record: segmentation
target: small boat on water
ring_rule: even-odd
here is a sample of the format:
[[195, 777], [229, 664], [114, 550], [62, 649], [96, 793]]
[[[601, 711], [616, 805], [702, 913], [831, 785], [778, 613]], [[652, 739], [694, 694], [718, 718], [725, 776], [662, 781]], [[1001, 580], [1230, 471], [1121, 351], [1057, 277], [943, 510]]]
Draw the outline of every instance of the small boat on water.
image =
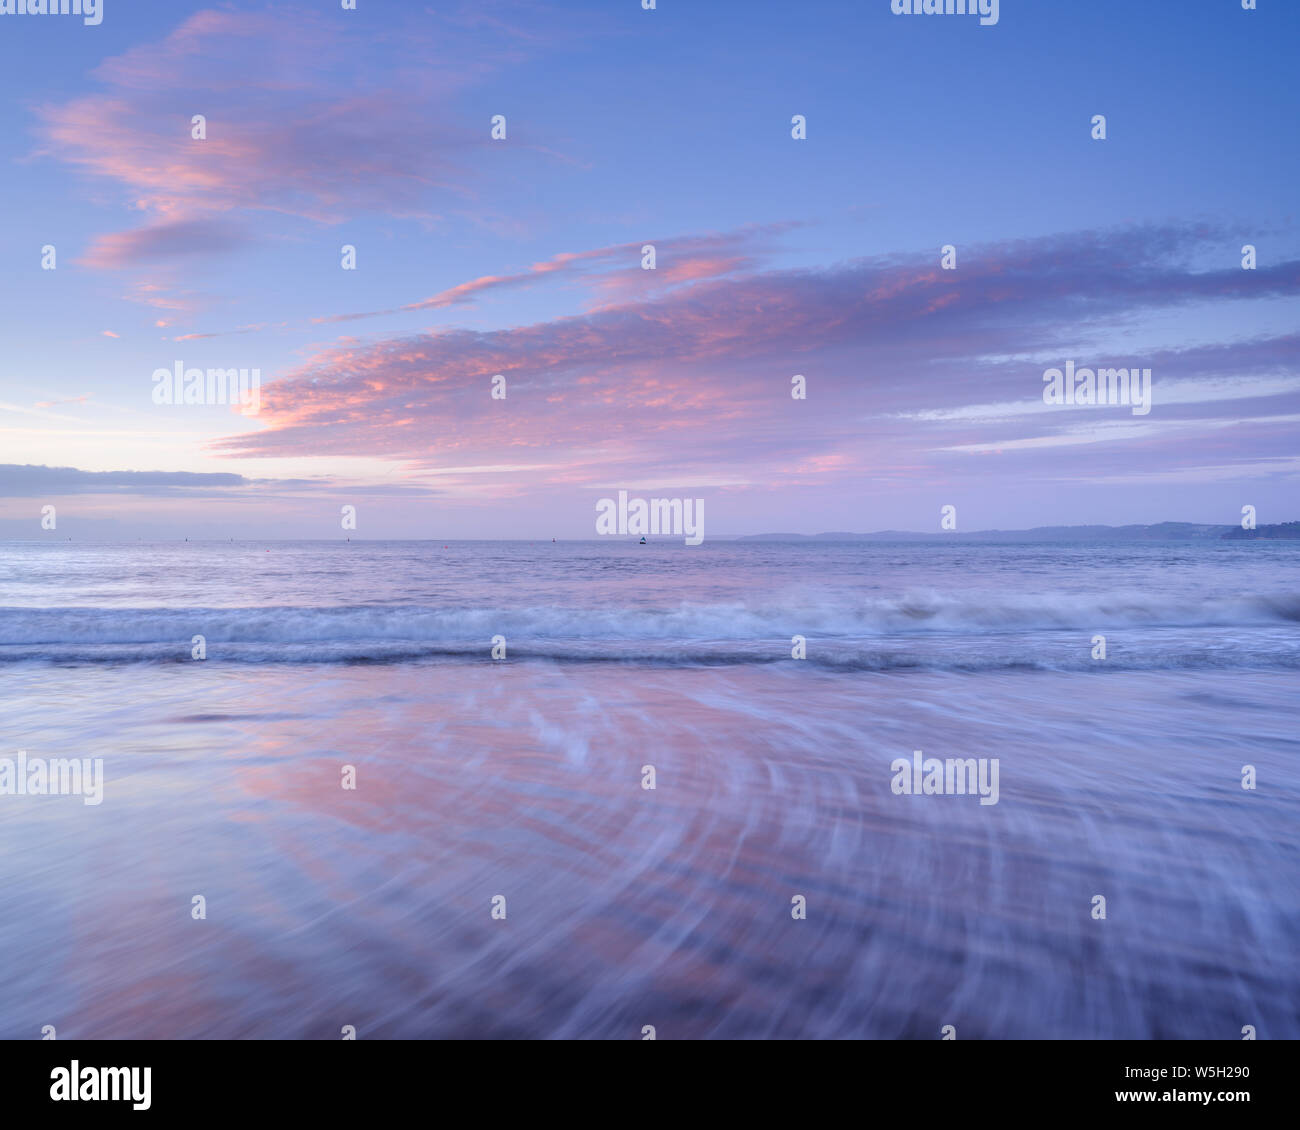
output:
[[638, 544], [644, 545], [647, 544], [647, 539], [643, 536]]

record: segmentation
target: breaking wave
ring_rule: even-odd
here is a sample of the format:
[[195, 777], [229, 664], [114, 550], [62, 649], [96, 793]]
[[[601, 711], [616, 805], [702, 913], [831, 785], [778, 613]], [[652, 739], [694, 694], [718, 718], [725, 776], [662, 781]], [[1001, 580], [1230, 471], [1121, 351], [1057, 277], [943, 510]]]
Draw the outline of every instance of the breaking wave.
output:
[[[970, 669], [1091, 666], [1090, 656], [1078, 657], [1077, 640], [1061, 641], [1061, 633], [1120, 634], [1106, 667], [1161, 666], [1293, 665], [1300, 645], [1300, 595], [1245, 595], [1194, 602], [1159, 599], [1148, 594], [977, 598], [915, 592], [896, 599], [831, 600], [795, 607], [736, 602], [680, 605], [674, 608], [576, 608], [548, 605], [526, 608], [427, 607], [403, 605], [231, 608], [0, 608], [0, 661], [100, 662], [190, 660], [193, 636], [203, 636], [209, 659], [234, 662], [401, 662], [428, 659], [483, 659], [495, 635], [505, 637], [509, 659], [543, 658], [557, 661], [704, 664], [775, 662], [789, 659], [792, 637], [805, 636], [811, 664], [850, 670], [885, 670], [919, 666]], [[1196, 629], [1225, 629], [1189, 637]]]

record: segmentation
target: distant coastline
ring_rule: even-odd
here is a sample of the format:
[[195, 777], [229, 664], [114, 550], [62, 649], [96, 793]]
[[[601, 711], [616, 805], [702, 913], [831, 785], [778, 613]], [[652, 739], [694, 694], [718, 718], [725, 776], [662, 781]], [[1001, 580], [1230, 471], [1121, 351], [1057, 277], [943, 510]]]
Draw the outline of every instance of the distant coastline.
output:
[[1152, 525], [1132, 525], [1118, 526], [1096, 525], [1037, 527], [1026, 530], [988, 530], [969, 532], [941, 532], [883, 531], [868, 533], [831, 532], [812, 535], [785, 533], [768, 533], [736, 537], [736, 541], [780, 541], [869, 542], [958, 540], [996, 542], [1194, 541], [1245, 540], [1300, 540], [1300, 520], [1247, 529], [1234, 525], [1165, 522]]
[[[1000, 543], [1208, 542], [1251, 540], [1300, 540], [1300, 520], [1259, 526], [1249, 531], [1233, 525], [1166, 522], [1150, 525], [1090, 525], [1037, 527], [1021, 530], [991, 530], [943, 532], [892, 530], [871, 532], [712, 534], [704, 540], [718, 542], [852, 543], [929, 542], [947, 541]], [[207, 537], [151, 530], [134, 537], [120, 532], [112, 519], [81, 519], [60, 524], [60, 532], [33, 533], [30, 520], [0, 519], [0, 543], [40, 541], [54, 543], [74, 541], [124, 543], [205, 542], [270, 544], [299, 542], [342, 543], [343, 537], [251, 537], [208, 533]], [[550, 544], [555, 539], [542, 535], [512, 538], [415, 537], [365, 536], [354, 534], [346, 540], [357, 542], [506, 543], [529, 542]], [[617, 538], [559, 537], [560, 542], [618, 543], [637, 540], [630, 536]], [[681, 539], [651, 535], [650, 543]]]

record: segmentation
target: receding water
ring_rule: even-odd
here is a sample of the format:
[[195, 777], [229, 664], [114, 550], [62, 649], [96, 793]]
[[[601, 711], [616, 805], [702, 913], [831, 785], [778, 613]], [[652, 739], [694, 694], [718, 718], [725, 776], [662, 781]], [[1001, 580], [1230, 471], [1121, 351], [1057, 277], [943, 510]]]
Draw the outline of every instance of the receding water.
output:
[[[961, 1038], [1237, 1038], [1248, 1023], [1264, 1038], [1300, 1037], [1300, 547], [1261, 543], [1071, 546], [614, 543], [173, 543], [165, 546], [11, 542], [0, 546], [0, 757], [103, 758], [104, 803], [67, 796], [0, 796], [0, 1037], [36, 1038], [48, 1023], [63, 1037], [337, 1037], [348, 1023], [363, 1037], [619, 1037], [807, 1037], [935, 1037], [950, 1023]], [[924, 755], [1000, 759], [1000, 797], [894, 795], [891, 761]], [[807, 660], [790, 659], [793, 635], [807, 637]], [[357, 790], [340, 788], [342, 766], [356, 766]], [[193, 896], [205, 896], [207, 920], [191, 919]], [[506, 637], [506, 659], [491, 659], [492, 636]], [[207, 659], [192, 660], [193, 636], [205, 636]], [[1244, 765], [1255, 766], [1258, 788], [1241, 788]], [[1096, 634], [1106, 636], [1107, 659], [1091, 658]], [[490, 917], [495, 895], [506, 896], [506, 919]], [[807, 919], [790, 916], [795, 895], [807, 899]]]

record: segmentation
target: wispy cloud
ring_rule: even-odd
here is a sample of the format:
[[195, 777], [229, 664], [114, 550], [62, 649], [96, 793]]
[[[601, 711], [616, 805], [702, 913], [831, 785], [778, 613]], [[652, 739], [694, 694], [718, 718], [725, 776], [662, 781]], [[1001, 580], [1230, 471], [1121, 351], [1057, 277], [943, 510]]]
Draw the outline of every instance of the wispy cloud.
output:
[[219, 219], [167, 221], [127, 232], [114, 233], [97, 237], [81, 260], [82, 264], [95, 268], [109, 269], [145, 263], [153, 263], [202, 254], [225, 253], [236, 249], [249, 240], [247, 233], [235, 224]]
[[[1135, 423], [1096, 432], [1075, 413], [1053, 412], [1041, 403], [1041, 365], [1005, 359], [1041, 351], [1063, 353], [1146, 310], [1171, 309], [1211, 299], [1260, 299], [1300, 292], [1300, 262], [1259, 270], [1194, 270], [1186, 264], [1213, 236], [1200, 228], [1152, 227], [1074, 234], [967, 250], [960, 272], [940, 271], [929, 256], [879, 256], [815, 270], [771, 271], [710, 278], [537, 325], [489, 332], [458, 330], [368, 341], [345, 339], [265, 388], [260, 430], [228, 438], [218, 450], [243, 455], [351, 454], [410, 460], [420, 466], [498, 463], [503, 449], [550, 466], [533, 479], [572, 483], [650, 471], [669, 462], [685, 476], [715, 476], [725, 467], [743, 482], [772, 483], [774, 475], [828, 479], [925, 464], [992, 444], [1006, 451], [1079, 444], [1131, 438]], [[1252, 397], [1297, 398], [1296, 338], [1155, 351], [1145, 363], [1159, 366], [1156, 402], [1213, 413], [1213, 406]], [[791, 403], [789, 379], [803, 373], [811, 383], [807, 402]], [[490, 379], [500, 373], [509, 384], [507, 401], [490, 399]], [[1142, 421], [1144, 436], [1161, 435], [1161, 415]], [[900, 414], [925, 425], [899, 436]]]
[[237, 495], [300, 495], [335, 491], [344, 486], [350, 496], [430, 496], [439, 492], [424, 484], [402, 482], [354, 483], [330, 478], [298, 479], [251, 478], [236, 473], [117, 470], [113, 471], [88, 471], [77, 468], [27, 464], [0, 464], [0, 498], [21, 498], [102, 495], [140, 496], [151, 498], [174, 497], [229, 497]]
[[[552, 13], [522, 11], [486, 26], [457, 12], [390, 12], [387, 34], [360, 38], [313, 6], [287, 5], [261, 11], [203, 10], [187, 17], [165, 37], [110, 58], [93, 72], [100, 91], [37, 106], [38, 155], [64, 162], [97, 181], [118, 185], [125, 203], [148, 218], [145, 224], [96, 236], [80, 262], [95, 269], [159, 267], [180, 258], [230, 253], [254, 240], [259, 217], [295, 217], [313, 224], [334, 224], [367, 212], [435, 223], [442, 208], [470, 199], [478, 176], [476, 155], [490, 144], [486, 129], [472, 131], [449, 107], [458, 94], [562, 32]], [[167, 277], [154, 276], [152, 302], [163, 307], [172, 288]], [[205, 138], [192, 137], [195, 114], [205, 116]], [[473, 45], [485, 33], [494, 37], [491, 53]], [[536, 153], [536, 146], [515, 145], [514, 153]]]
[[77, 404], [84, 403], [91, 399], [93, 394], [84, 394], [79, 396], [46, 401], [36, 402], [33, 407], [39, 409], [44, 409], [66, 404]]

